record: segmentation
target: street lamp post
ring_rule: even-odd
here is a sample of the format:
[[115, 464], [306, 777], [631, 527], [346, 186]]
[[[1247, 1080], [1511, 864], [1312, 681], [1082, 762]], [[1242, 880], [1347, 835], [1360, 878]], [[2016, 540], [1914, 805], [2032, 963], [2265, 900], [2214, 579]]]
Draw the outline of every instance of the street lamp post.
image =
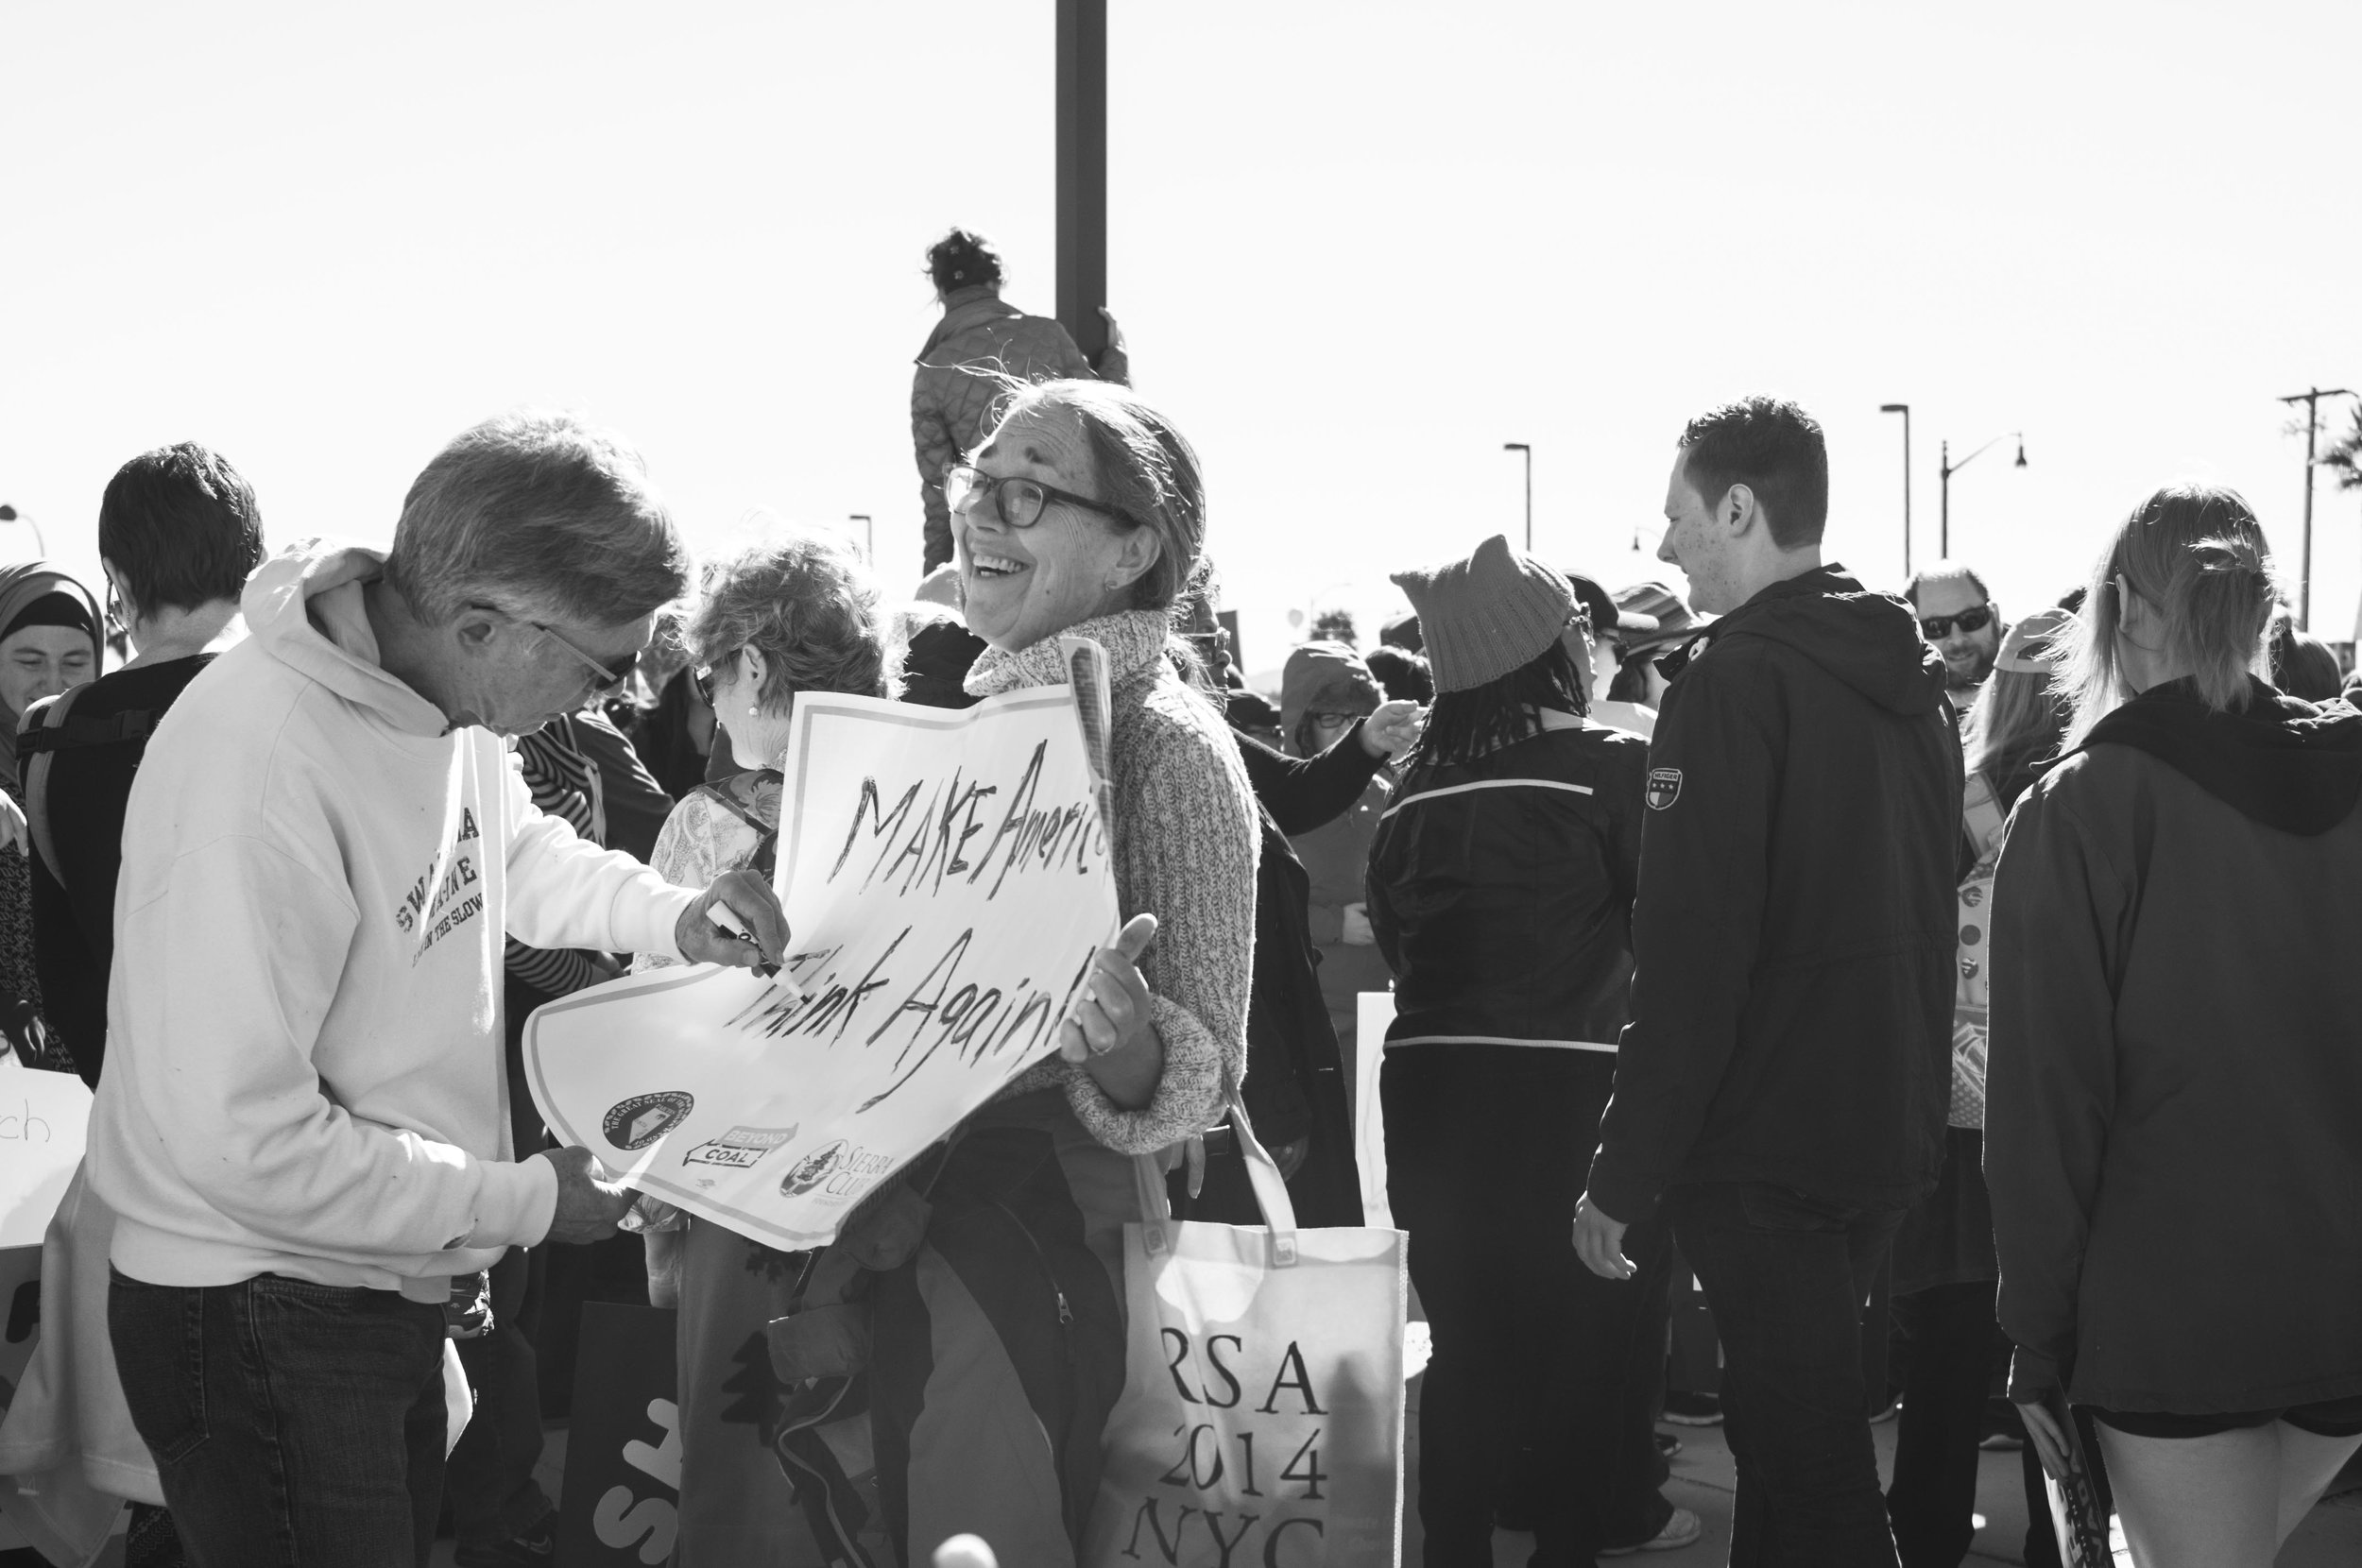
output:
[[2007, 436], [2015, 438], [2018, 443], [2018, 451], [2013, 466], [2022, 469], [2028, 466], [2024, 451], [2022, 432], [2011, 432], [1996, 435], [1974, 450], [1958, 464], [1950, 463], [1948, 455], [1948, 440], [1941, 443], [1940, 474], [1942, 482], [1942, 495], [1940, 518], [1940, 558], [1949, 559], [1948, 524], [1948, 491], [1950, 476]]
[[2314, 478], [2317, 456], [2316, 448], [2319, 430], [2318, 403], [2324, 397], [2353, 397], [2358, 395], [2348, 389], [2322, 389], [2316, 386], [2303, 393], [2279, 399], [2289, 406], [2302, 401], [2306, 406], [2305, 426], [2306, 441], [2304, 498], [2300, 562], [2299, 601], [2296, 622], [2299, 629], [2309, 631], [2310, 571], [2312, 556]]
[[871, 514], [849, 514], [848, 520], [863, 523], [864, 530], [864, 557], [868, 566], [874, 571], [876, 566], [874, 552], [874, 523]]
[[1903, 418], [1903, 558], [1904, 573], [1907, 578], [1910, 575], [1911, 533], [1910, 407], [1907, 402], [1881, 404], [1880, 412], [1889, 414], [1899, 413]]
[[1531, 444], [1517, 442], [1504, 443], [1503, 450], [1524, 453], [1525, 466], [1525, 548], [1530, 554], [1532, 547], [1532, 459]]

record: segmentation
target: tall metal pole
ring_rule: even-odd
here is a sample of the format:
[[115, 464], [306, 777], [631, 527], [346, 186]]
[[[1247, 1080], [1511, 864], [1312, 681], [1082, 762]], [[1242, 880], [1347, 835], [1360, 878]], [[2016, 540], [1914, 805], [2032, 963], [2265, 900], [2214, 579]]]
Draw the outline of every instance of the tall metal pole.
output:
[[2306, 442], [2302, 523], [2300, 561], [2299, 601], [2296, 623], [2300, 630], [2309, 631], [2310, 576], [2312, 560], [2314, 486], [2319, 427], [2318, 403], [2323, 397], [2356, 396], [2348, 389], [2323, 389], [2314, 386], [2305, 393], [2282, 397], [2284, 404], [2293, 405], [2300, 402], [2306, 404], [2305, 426]]
[[873, 571], [876, 565], [874, 552], [874, 520], [870, 514], [850, 514], [847, 520], [860, 521], [864, 525], [864, 556], [867, 564]]
[[1911, 574], [1911, 509], [1910, 408], [1908, 403], [1881, 404], [1881, 413], [1900, 413], [1903, 417], [1904, 436], [1903, 447], [1903, 558], [1904, 573], [1907, 578]]
[[1940, 560], [1949, 560], [1948, 537], [1948, 489], [1952, 468], [1948, 461], [1948, 438], [1940, 442], [1941, 458], [1940, 463], [1941, 491], [1940, 519]]
[[1525, 502], [1525, 549], [1529, 554], [1532, 549], [1532, 452], [1530, 443], [1510, 442], [1503, 445], [1503, 450], [1518, 452], [1524, 455]]
[[1097, 365], [1107, 345], [1107, 327], [1100, 310], [1106, 302], [1106, 0], [1057, 0], [1055, 62], [1056, 315], [1090, 363]]

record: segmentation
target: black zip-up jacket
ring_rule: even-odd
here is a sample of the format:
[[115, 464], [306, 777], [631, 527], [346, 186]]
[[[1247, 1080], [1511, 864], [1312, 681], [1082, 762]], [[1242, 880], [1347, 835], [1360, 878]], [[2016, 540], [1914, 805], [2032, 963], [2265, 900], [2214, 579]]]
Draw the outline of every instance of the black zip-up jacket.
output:
[[2027, 793], [2011, 820], [1994, 890], [1994, 983], [1985, 1161], [2001, 1265], [2000, 1320], [2017, 1345], [2011, 1396], [2028, 1399], [2062, 1386], [2074, 1404], [2195, 1415], [2262, 1410], [2362, 1395], [2362, 716], [2343, 701], [2314, 707], [2255, 683], [2245, 709], [2213, 713], [2182, 680], [2126, 702]]
[[1549, 729], [1462, 764], [1414, 769], [1373, 835], [1366, 902], [1378, 945], [1396, 977], [1396, 1015], [1387, 1033], [1388, 1046], [1493, 1045], [1552, 1048], [1592, 1046], [1602, 1067], [1627, 1019], [1632, 962], [1630, 913], [1640, 852], [1640, 790], [1649, 752], [1640, 738], [1600, 725]]
[[1957, 856], [1964, 777], [1940, 656], [1923, 641], [1908, 606], [1827, 566], [1769, 587], [1721, 620], [1667, 694], [1652, 741], [1635, 931], [1633, 1022], [1625, 1031], [1588, 1193], [1600, 1211], [1626, 1223], [1645, 1218], [1669, 1183], [1768, 1182], [1842, 1206], [1906, 1207], [1933, 1188], [1943, 1156], [1957, 930]]

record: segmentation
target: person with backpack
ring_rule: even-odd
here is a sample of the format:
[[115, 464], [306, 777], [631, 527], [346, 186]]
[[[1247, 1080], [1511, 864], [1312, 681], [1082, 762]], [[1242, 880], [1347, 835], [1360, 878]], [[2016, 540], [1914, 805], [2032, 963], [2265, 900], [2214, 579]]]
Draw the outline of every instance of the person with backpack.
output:
[[1985, 1161], [2001, 1269], [1999, 1318], [2016, 1344], [2010, 1391], [2048, 1472], [2062, 1475], [2070, 1456], [2061, 1402], [2091, 1415], [2130, 1548], [2142, 1568], [2265, 1568], [2362, 1438], [2362, 714], [2341, 702], [2318, 706], [2278, 692], [2257, 677], [2279, 592], [2266, 536], [2247, 502], [2226, 487], [2188, 482], [2160, 489], [2131, 512], [2097, 564], [2071, 642], [2069, 753], [2018, 801], [1996, 870]]
[[32, 879], [36, 952], [44, 1003], [72, 1052], [77, 1072], [95, 1088], [106, 1046], [108, 979], [114, 949], [113, 911], [126, 805], [149, 738], [165, 712], [215, 655], [244, 636], [237, 597], [264, 554], [260, 510], [251, 486], [227, 460], [194, 442], [184, 442], [139, 454], [122, 466], [105, 488], [98, 519], [99, 553], [109, 589], [109, 616], [127, 631], [135, 656], [122, 668], [30, 708], [17, 744], [36, 852]]
[[[1994, 1250], [1991, 1202], [1981, 1170], [1989, 1007], [1993, 880], [2008, 811], [2063, 740], [2067, 710], [2053, 665], [2058, 636], [2071, 619], [2054, 608], [2025, 619], [2004, 639], [1967, 729], [1962, 854], [1974, 866], [1960, 886], [1959, 959], [1944, 1163], [1936, 1190], [1906, 1215], [1893, 1249], [1892, 1317], [1906, 1363], [1893, 1473], [1886, 1502], [1903, 1568], [1957, 1568], [1974, 1541], [1978, 1457], [1995, 1331], [1994, 1294], [1999, 1271]], [[2045, 1513], [2030, 1512], [2028, 1560], [2050, 1533]]]

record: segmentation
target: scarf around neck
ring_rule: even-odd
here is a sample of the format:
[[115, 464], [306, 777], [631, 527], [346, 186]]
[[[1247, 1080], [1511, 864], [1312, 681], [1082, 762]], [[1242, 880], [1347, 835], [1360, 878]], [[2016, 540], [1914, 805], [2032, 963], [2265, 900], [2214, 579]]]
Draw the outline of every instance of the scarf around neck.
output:
[[988, 647], [966, 674], [965, 690], [981, 698], [1029, 688], [1069, 684], [1070, 678], [1058, 642], [1061, 636], [1087, 638], [1101, 643], [1108, 657], [1110, 685], [1120, 687], [1146, 673], [1153, 674], [1155, 665], [1165, 656], [1170, 631], [1168, 617], [1163, 610], [1130, 610], [1087, 619], [1015, 652]]

